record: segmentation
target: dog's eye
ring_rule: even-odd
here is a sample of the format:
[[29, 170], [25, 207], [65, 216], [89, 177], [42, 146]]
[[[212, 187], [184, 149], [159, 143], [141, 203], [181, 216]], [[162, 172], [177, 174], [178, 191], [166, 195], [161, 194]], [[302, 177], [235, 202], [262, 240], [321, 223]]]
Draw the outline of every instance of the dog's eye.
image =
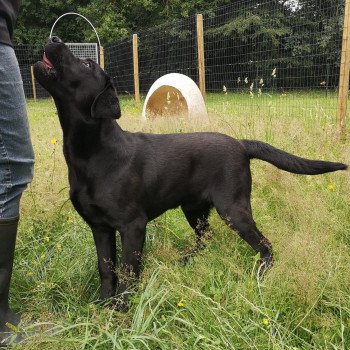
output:
[[91, 68], [91, 62], [87, 61], [83, 61], [83, 63], [82, 61], [83, 65], [89, 68]]

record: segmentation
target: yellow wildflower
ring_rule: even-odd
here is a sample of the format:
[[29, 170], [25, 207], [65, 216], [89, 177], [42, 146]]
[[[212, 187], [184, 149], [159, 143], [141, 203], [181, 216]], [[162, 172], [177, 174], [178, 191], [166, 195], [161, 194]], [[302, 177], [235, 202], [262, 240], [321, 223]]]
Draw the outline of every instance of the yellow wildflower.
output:
[[177, 304], [177, 305], [179, 308], [183, 308], [185, 306], [185, 302], [182, 298]]
[[27, 275], [28, 277], [33, 276], [33, 272], [28, 272]]
[[58, 243], [56, 246], [57, 251], [60, 252], [62, 251], [62, 247], [61, 244]]
[[51, 144], [54, 145], [57, 143], [57, 139], [56, 138], [52, 138], [50, 141]]
[[268, 326], [269, 324], [269, 320], [266, 318], [265, 317], [262, 321], [262, 322], [264, 326]]
[[44, 260], [46, 257], [45, 253], [44, 255], [43, 253], [40, 257], [40, 260]]
[[45, 242], [49, 242], [50, 240], [50, 238], [47, 234], [44, 238]]
[[334, 191], [335, 190], [335, 186], [333, 184], [329, 184], [328, 183], [327, 188], [329, 191]]

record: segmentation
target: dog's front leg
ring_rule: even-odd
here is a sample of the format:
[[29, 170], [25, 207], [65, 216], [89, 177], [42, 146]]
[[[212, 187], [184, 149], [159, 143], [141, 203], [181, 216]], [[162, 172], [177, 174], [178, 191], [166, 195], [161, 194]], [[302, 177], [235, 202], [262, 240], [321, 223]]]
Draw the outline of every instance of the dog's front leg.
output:
[[128, 224], [124, 229], [120, 230], [122, 242], [122, 252], [120, 274], [119, 278], [120, 282], [118, 290], [117, 308], [122, 311], [127, 311], [128, 293], [127, 295], [128, 289], [140, 276], [140, 270], [143, 247], [144, 245], [147, 221], [145, 218], [141, 217]]
[[100, 278], [101, 285], [100, 294], [100, 299], [101, 301], [115, 296], [117, 279], [116, 274], [115, 268], [116, 260], [116, 237], [115, 230], [111, 228], [101, 227], [91, 227], [92, 230], [96, 248], [98, 260], [98, 266]]

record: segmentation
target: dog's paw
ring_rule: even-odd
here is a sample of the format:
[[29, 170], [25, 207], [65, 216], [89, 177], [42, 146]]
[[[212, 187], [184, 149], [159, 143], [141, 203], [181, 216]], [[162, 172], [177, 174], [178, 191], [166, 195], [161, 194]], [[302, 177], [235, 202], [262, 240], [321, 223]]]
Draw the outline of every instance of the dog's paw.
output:
[[263, 280], [263, 279], [268, 271], [272, 268], [273, 264], [273, 259], [272, 255], [267, 255], [269, 256], [263, 256], [259, 261], [257, 274], [259, 280]]
[[181, 265], [186, 265], [191, 257], [192, 256], [185, 254], [187, 255], [182, 256], [179, 260], [178, 258], [178, 263]]
[[107, 307], [110, 302], [111, 304], [111, 299], [97, 299], [92, 302], [93, 305], [100, 307]]
[[186, 265], [189, 261], [200, 253], [201, 249], [197, 246], [190, 249], [186, 252], [184, 254], [178, 261], [178, 263], [182, 265]]
[[113, 297], [113, 302], [108, 305], [108, 307], [115, 311], [125, 313], [129, 311], [128, 299], [125, 295], [121, 295], [114, 298]]
[[101, 300], [101, 299], [96, 300], [92, 302], [92, 304], [98, 306], [96, 307], [108, 308], [114, 311], [123, 312], [127, 312], [129, 309], [128, 304], [128, 300], [122, 295], [118, 296], [115, 296], [111, 298]]

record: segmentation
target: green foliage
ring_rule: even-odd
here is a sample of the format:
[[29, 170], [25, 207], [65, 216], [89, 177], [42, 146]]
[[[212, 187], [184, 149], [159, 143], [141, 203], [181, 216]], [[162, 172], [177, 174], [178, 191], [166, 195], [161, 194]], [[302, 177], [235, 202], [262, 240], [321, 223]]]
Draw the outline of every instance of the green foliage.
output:
[[271, 18], [265, 15], [267, 13], [255, 14], [248, 12], [238, 16], [221, 26], [207, 31], [207, 35], [223, 35], [224, 37], [231, 36], [235, 36], [238, 40], [247, 45], [250, 40], [265, 47], [277, 47], [280, 43], [280, 38], [285, 36], [291, 33], [291, 29], [282, 22], [283, 16], [276, 16], [276, 14]]
[[[16, 43], [43, 43], [48, 37], [54, 21], [65, 12], [77, 12], [86, 16], [94, 25], [104, 44], [126, 36], [143, 29], [157, 25], [166, 21], [170, 21], [192, 15], [199, 11], [207, 11], [212, 8], [228, 2], [224, 0], [214, 0], [208, 1], [200, 0], [184, 2], [179, 0], [173, 1], [139, 0], [123, 0], [119, 1], [109, 0], [82, 0], [78, 2], [71, 0], [66, 1], [62, 0], [55, 1], [43, 0], [24, 0], [20, 12], [16, 27], [14, 39]], [[89, 25], [80, 18], [67, 17], [62, 19], [57, 25], [54, 33], [67, 42], [81, 42], [96, 41], [95, 35]]]
[[[85, 7], [81, 6], [78, 7], [78, 12], [87, 17], [94, 25], [100, 37], [101, 43], [106, 43], [112, 40], [116, 40], [127, 35], [129, 32], [129, 28], [125, 17], [117, 9], [114, 1], [106, 0], [100, 1], [90, 1]], [[88, 26], [82, 34], [83, 41], [96, 41], [94, 32]]]
[[[77, 2], [72, 0], [65, 1], [63, 0], [52, 1], [46, 0], [24, 0], [21, 5], [20, 14], [17, 21], [14, 39], [15, 43], [38, 43], [43, 44], [49, 36], [51, 28], [55, 20], [62, 14], [66, 12], [75, 12], [77, 9]], [[60, 35], [65, 38], [66, 41], [81, 41], [83, 38], [79, 35], [85, 23], [77, 19], [62, 19], [62, 21], [57, 28], [56, 34]], [[83, 4], [87, 2], [83, 0], [79, 2]]]
[[[191, 16], [199, 12], [212, 16], [217, 7], [231, 2], [227, 0], [216, 0], [206, 1], [202, 0], [190, 1], [184, 1], [176, 0], [172, 1], [136, 0], [127, 1], [123, 0], [116, 2], [112, 0], [83, 0], [78, 2], [71, 0], [66, 1], [60, 0], [54, 2], [46, 0], [24, 0], [22, 4], [15, 33], [15, 43], [41, 43], [47, 38], [53, 23], [59, 16], [66, 12], [78, 12], [86, 16], [95, 26], [104, 43], [112, 41], [131, 33], [166, 22]], [[283, 6], [279, 1], [259, 2], [263, 11], [262, 16], [244, 10], [254, 5], [254, 1], [237, 2], [237, 17], [234, 21], [224, 25], [222, 31], [226, 33], [232, 25], [239, 30], [235, 33], [240, 34], [249, 25], [253, 25], [258, 20], [257, 26], [266, 24], [270, 20], [269, 26], [271, 31], [276, 30], [280, 24], [273, 20]], [[94, 35], [88, 25], [80, 18], [62, 19], [54, 32], [66, 41], [84, 41], [95, 40]], [[239, 23], [243, 25], [240, 30]]]

